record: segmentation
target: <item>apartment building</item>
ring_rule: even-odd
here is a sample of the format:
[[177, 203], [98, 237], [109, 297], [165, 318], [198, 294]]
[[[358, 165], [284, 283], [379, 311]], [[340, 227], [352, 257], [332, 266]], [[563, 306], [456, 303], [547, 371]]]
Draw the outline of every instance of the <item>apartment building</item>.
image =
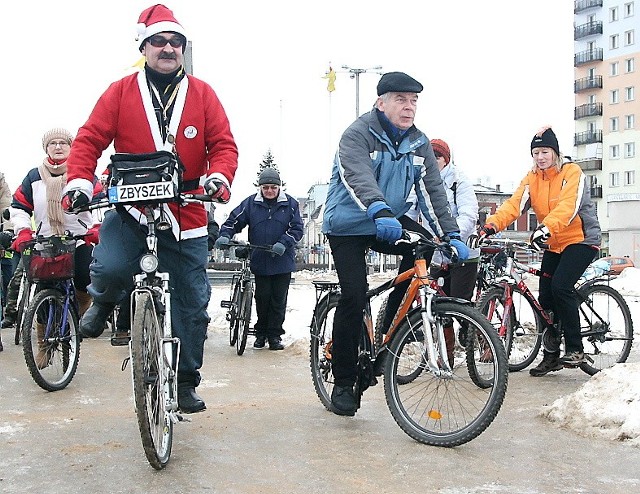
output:
[[636, 13], [636, 7], [640, 2], [631, 0], [575, 0], [574, 5], [574, 82], [575, 104], [574, 113], [575, 127], [573, 159], [580, 165], [590, 181], [592, 198], [596, 204], [599, 219], [603, 232], [602, 255], [630, 256], [635, 263], [640, 263], [640, 93], [640, 12]]

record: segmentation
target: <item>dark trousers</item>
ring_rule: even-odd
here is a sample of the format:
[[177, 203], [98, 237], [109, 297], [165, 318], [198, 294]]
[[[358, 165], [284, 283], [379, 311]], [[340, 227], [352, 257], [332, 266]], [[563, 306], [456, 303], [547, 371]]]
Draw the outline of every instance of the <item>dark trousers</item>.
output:
[[0, 264], [1, 264], [2, 278], [2, 285], [1, 289], [2, 295], [2, 306], [6, 306], [8, 288], [9, 284], [14, 272], [14, 264], [12, 258], [2, 258]]
[[283, 323], [285, 319], [288, 292], [291, 278], [291, 273], [283, 273], [279, 274], [262, 276], [255, 274], [255, 296], [257, 319], [254, 329], [257, 336], [263, 336], [269, 338], [278, 337], [284, 334]]
[[578, 244], [569, 245], [561, 254], [548, 251], [544, 252], [541, 265], [541, 271], [549, 275], [539, 278], [539, 303], [545, 310], [554, 312], [554, 319], [561, 322], [564, 334], [566, 352], [583, 351], [583, 346], [580, 334], [580, 325], [578, 308], [580, 304], [574, 289], [574, 285], [590, 263], [594, 260], [597, 251], [589, 246]]
[[[357, 372], [357, 359], [358, 343], [363, 321], [363, 312], [366, 301], [366, 292], [368, 288], [365, 257], [369, 248], [382, 253], [402, 255], [401, 270], [404, 263], [412, 267], [414, 256], [413, 250], [408, 244], [394, 245], [379, 241], [373, 236], [336, 236], [328, 235], [328, 237], [341, 290], [341, 296], [335, 312], [332, 342], [332, 369], [336, 386], [349, 386], [355, 383]], [[388, 306], [395, 304], [395, 312], [409, 284], [403, 284], [404, 288], [399, 287], [393, 290], [389, 297]], [[408, 229], [419, 229], [426, 232], [420, 225], [404, 216], [400, 221]]]
[[446, 269], [431, 268], [430, 275], [435, 279], [442, 277], [444, 281], [442, 288], [445, 294], [452, 297], [460, 298], [466, 300], [471, 300], [473, 296], [477, 276], [478, 264], [477, 259], [470, 262], [468, 261], [458, 265], [451, 265]]
[[[178, 382], [197, 386], [201, 379], [199, 371], [203, 361], [204, 344], [209, 318], [207, 311], [211, 290], [205, 267], [207, 256], [207, 240], [206, 236], [177, 241], [170, 230], [157, 232], [158, 246], [159, 270], [170, 274], [171, 314], [173, 334], [181, 340], [178, 376]], [[123, 221], [122, 217], [115, 211], [107, 211], [100, 230], [100, 241], [93, 251], [94, 259], [90, 266], [91, 280], [88, 290], [95, 302], [107, 305], [117, 305], [126, 299], [133, 286], [133, 275], [140, 272], [139, 260], [145, 249], [145, 239], [140, 234], [139, 227]]]

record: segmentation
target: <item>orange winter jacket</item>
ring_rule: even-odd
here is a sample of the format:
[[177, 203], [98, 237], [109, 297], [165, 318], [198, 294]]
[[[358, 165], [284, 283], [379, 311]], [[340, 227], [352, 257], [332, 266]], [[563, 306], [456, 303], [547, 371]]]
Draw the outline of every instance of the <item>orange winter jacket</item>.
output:
[[494, 224], [498, 232], [503, 230], [530, 208], [534, 210], [539, 224], [544, 224], [552, 234], [548, 241], [551, 252], [561, 253], [569, 244], [583, 244], [599, 248], [601, 241], [601, 232], [594, 204], [591, 199], [589, 185], [581, 168], [576, 163], [565, 163], [559, 171], [554, 167], [544, 170], [531, 171], [526, 175], [513, 195], [496, 210], [495, 214], [488, 217], [486, 222]]

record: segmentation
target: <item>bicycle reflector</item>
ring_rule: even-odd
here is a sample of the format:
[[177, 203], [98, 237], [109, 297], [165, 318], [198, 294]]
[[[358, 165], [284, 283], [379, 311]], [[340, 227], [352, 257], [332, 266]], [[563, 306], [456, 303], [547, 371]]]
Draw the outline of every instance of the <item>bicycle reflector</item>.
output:
[[140, 266], [143, 272], [148, 274], [152, 273], [156, 271], [158, 267], [158, 259], [155, 255], [151, 254], [146, 254], [141, 257], [140, 262]]

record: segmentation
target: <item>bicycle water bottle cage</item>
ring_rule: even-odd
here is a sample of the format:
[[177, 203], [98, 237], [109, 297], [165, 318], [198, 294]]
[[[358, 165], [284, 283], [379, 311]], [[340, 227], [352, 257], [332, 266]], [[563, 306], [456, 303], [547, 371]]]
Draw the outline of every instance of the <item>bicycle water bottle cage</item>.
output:
[[138, 202], [151, 203], [159, 203], [172, 201], [178, 196], [182, 181], [182, 171], [174, 154], [167, 151], [159, 151], [154, 153], [140, 154], [117, 153], [111, 156], [111, 162], [108, 166], [109, 175], [107, 180], [108, 194], [108, 200], [112, 204], [134, 203]]

